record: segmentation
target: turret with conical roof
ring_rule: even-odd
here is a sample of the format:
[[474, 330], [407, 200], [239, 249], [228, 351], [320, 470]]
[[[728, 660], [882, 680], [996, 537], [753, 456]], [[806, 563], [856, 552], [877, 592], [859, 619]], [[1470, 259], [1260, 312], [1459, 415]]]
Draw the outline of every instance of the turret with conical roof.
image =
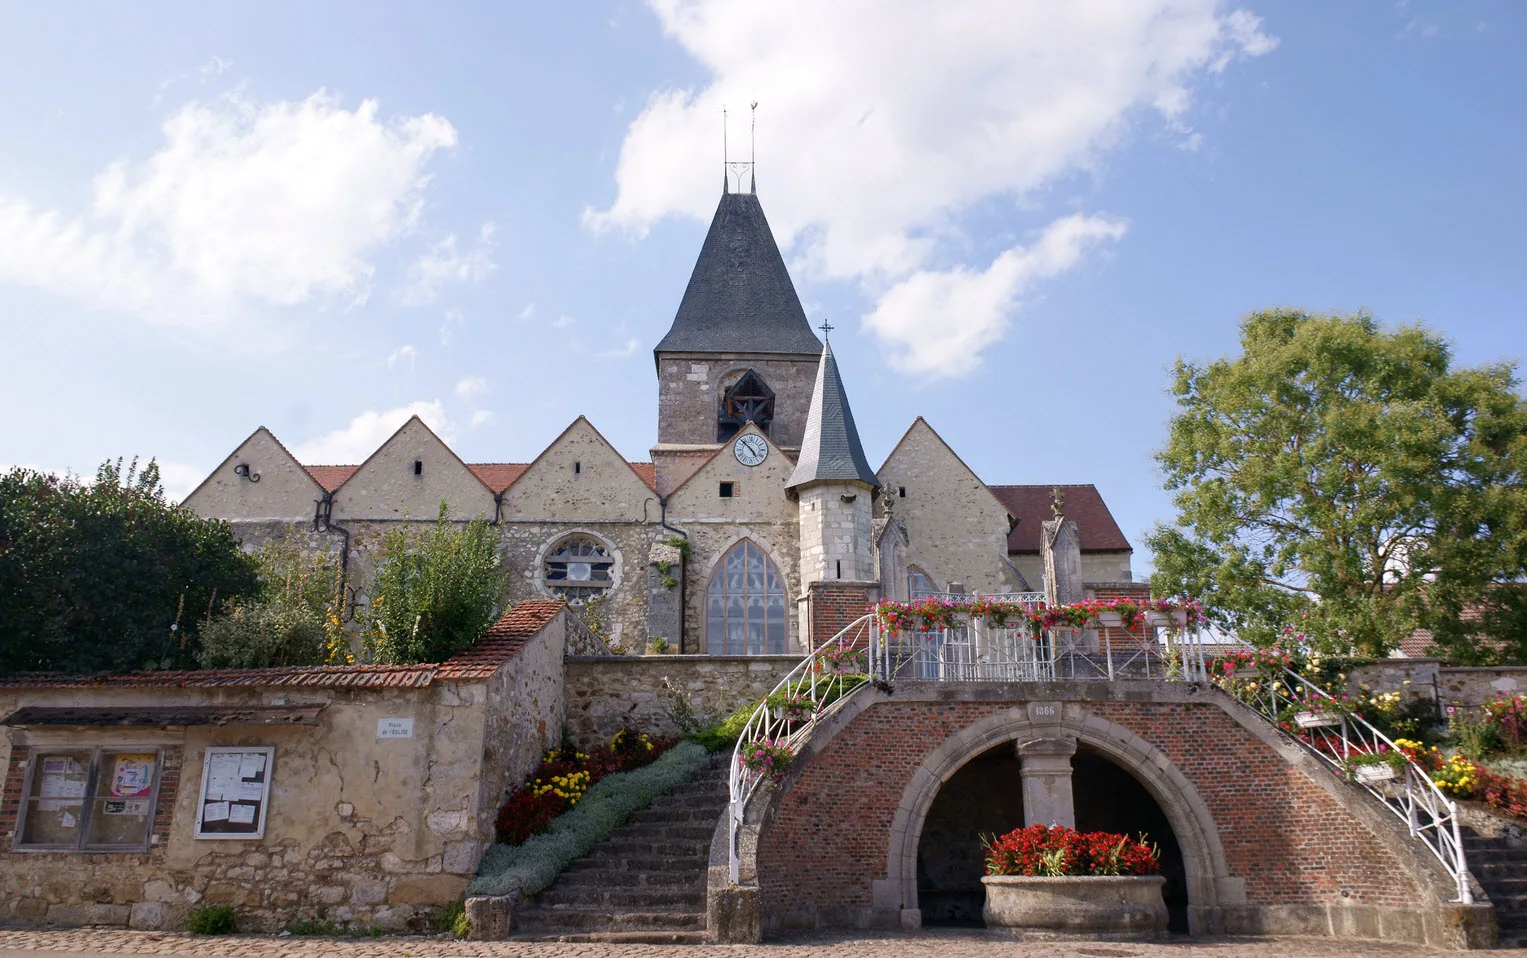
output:
[[867, 462], [831, 346], [828, 342], [823, 348], [796, 467], [787, 485], [787, 489], [795, 489], [809, 482], [835, 480], [856, 480], [877, 489], [880, 482]]

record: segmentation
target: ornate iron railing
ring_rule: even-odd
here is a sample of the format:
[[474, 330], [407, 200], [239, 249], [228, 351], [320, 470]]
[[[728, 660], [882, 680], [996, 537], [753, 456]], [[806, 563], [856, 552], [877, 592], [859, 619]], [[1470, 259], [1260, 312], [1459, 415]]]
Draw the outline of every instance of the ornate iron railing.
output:
[[[877, 629], [870, 650], [871, 673], [879, 680], [984, 681], [1041, 681], [1130, 678], [1193, 681], [1205, 681], [1208, 676], [1200, 631], [1181, 629], [1181, 622], [1159, 612], [1144, 615], [1145, 630], [1137, 634], [1100, 633], [1096, 630], [1034, 630], [1026, 623], [1015, 626], [999, 625], [988, 618], [974, 617], [946, 629], [888, 631]], [[1122, 629], [1120, 617], [1103, 615], [1097, 624], [1106, 629]]]
[[771, 777], [768, 769], [760, 767], [759, 752], [782, 748], [795, 752], [821, 717], [860, 686], [868, 683], [868, 650], [874, 643], [878, 625], [873, 614], [860, 617], [804, 658], [776, 686], [752, 714], [735, 746], [729, 772], [729, 863], [731, 884], [739, 883], [739, 835], [747, 805], [759, 787]]
[[[1473, 903], [1473, 899], [1457, 807], [1435, 784], [1429, 774], [1384, 734], [1360, 717], [1338, 708], [1336, 698], [1285, 667], [1275, 679], [1237, 683], [1225, 689], [1271, 721], [1298, 744], [1374, 796], [1407, 825], [1411, 836], [1421, 842], [1436, 856], [1455, 883], [1459, 903]], [[1405, 756], [1402, 773], [1387, 764], [1353, 765], [1352, 760], [1364, 755], [1392, 754]], [[1326, 701], [1333, 705], [1321, 708]]]

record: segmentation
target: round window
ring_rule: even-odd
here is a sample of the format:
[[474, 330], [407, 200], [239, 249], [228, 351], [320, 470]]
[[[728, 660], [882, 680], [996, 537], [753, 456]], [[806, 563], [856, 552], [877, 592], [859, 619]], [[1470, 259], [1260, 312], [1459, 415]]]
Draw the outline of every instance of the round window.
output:
[[577, 534], [566, 537], [558, 542], [547, 552], [544, 564], [544, 584], [554, 594], [571, 602], [578, 603], [603, 593], [613, 585], [614, 558], [605, 544], [591, 535]]

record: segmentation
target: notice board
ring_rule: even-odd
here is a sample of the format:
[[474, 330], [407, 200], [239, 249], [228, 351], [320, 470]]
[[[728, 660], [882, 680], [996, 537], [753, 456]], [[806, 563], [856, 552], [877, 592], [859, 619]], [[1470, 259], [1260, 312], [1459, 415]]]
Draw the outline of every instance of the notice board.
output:
[[241, 746], [237, 747], [208, 747], [205, 752], [194, 837], [200, 839], [263, 839], [268, 808], [275, 747], [263, 746]]

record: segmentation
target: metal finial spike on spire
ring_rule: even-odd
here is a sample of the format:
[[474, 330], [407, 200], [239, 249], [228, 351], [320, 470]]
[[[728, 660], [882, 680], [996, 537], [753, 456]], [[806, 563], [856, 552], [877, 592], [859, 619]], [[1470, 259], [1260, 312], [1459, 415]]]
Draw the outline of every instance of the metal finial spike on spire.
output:
[[824, 334], [824, 340], [828, 339], [831, 331], [836, 328], [824, 319], [824, 321], [818, 328], [822, 330]]
[[756, 113], [759, 101], [753, 100], [750, 106], [751, 117], [750, 124], [750, 192], [756, 195]]
[[723, 121], [723, 194], [729, 194], [729, 156], [727, 132], [727, 110], [724, 104], [722, 109]]

